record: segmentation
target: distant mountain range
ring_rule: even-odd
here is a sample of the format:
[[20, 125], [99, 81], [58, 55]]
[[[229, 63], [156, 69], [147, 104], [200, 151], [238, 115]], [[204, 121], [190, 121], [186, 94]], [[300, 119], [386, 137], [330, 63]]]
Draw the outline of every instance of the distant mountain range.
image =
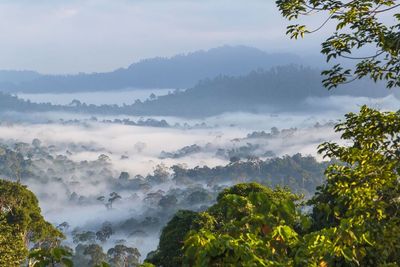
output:
[[255, 48], [243, 46], [225, 46], [205, 51], [200, 51], [168, 58], [157, 57], [140, 61], [131, 65], [127, 68], [121, 68], [111, 72], [70, 75], [42, 75], [38, 73], [29, 71], [0, 71], [0, 90], [4, 92], [45, 93], [45, 92], [58, 93], [100, 91], [109, 91], [130, 88], [176, 88], [185, 89], [195, 86], [198, 81], [222, 75], [235, 76], [244, 75], [253, 70], [262, 69], [268, 69], [275, 66], [293, 64], [305, 64], [301, 58], [292, 54], [270, 54]]
[[154, 100], [136, 103], [132, 105], [121, 107], [122, 113], [140, 115], [163, 115], [193, 117], [211, 116], [226, 112], [244, 111], [257, 113], [263, 110], [274, 112], [306, 110], [305, 100], [310, 97], [348, 96], [377, 98], [386, 96], [394, 92], [386, 89], [384, 85], [375, 83], [368, 79], [355, 81], [351, 83], [329, 91], [322, 86], [322, 78], [319, 70], [298, 66], [290, 65], [273, 68], [269, 70], [262, 70], [254, 71], [242, 76], [222, 76], [201, 81], [195, 86], [185, 91], [158, 97]]
[[32, 81], [41, 77], [42, 75], [37, 72], [33, 71], [25, 71], [5, 70], [0, 70], [0, 84], [4, 83], [5, 84], [12, 84], [16, 85], [24, 82], [28, 82]]
[[321, 85], [320, 71], [314, 69], [289, 65], [291, 66], [278, 67], [267, 70], [253, 71], [246, 75], [240, 76], [219, 76], [213, 79], [203, 80], [193, 87], [189, 89], [142, 102], [138, 100], [134, 103], [121, 106], [113, 105], [89, 105], [76, 100], [70, 105], [65, 106], [46, 104], [31, 103], [6, 94], [0, 94], [0, 111], [20, 111], [24, 112], [41, 111], [57, 111], [76, 112], [90, 114], [103, 114], [110, 115], [120, 114], [146, 116], [156, 115], [167, 116], [202, 117], [237, 111], [254, 112], [266, 111], [270, 112], [291, 111], [300, 111], [309, 109], [305, 100], [310, 97], [323, 97], [343, 95], [356, 96], [364, 96], [373, 98], [387, 96], [395, 91], [385, 89], [383, 85], [376, 84], [369, 80], [361, 80], [329, 91]]

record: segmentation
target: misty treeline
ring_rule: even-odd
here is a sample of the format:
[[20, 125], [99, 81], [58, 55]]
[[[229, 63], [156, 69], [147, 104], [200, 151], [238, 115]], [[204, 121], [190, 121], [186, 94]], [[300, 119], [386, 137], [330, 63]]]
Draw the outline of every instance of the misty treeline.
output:
[[201, 122], [190, 124], [186, 122], [182, 123], [177, 122], [172, 124], [168, 122], [164, 119], [144, 118], [140, 118], [137, 120], [133, 120], [129, 118], [117, 119], [99, 119], [95, 116], [91, 116], [90, 118], [84, 119], [65, 119], [59, 118], [61, 119], [55, 121], [53, 120], [48, 120], [47, 123], [56, 123], [64, 125], [83, 125], [89, 123], [97, 122], [107, 124], [113, 124], [133, 126], [149, 127], [166, 128], [173, 128], [190, 130], [193, 129], [204, 129], [211, 128], [219, 126], [217, 125], [210, 126], [204, 122]]
[[163, 229], [157, 250], [148, 254], [145, 266], [313, 266], [397, 266], [400, 262], [399, 248], [400, 244], [400, 175], [400, 112], [382, 112], [363, 106], [359, 114], [348, 113], [345, 121], [335, 126], [335, 130], [341, 133], [342, 140], [347, 141], [345, 146], [330, 142], [326, 142], [320, 145], [319, 152], [329, 158], [335, 158], [337, 162], [331, 162], [325, 169], [326, 181], [316, 189], [316, 194], [306, 201], [299, 195], [286, 188], [263, 186], [257, 183], [241, 183], [225, 189], [217, 196], [217, 202], [202, 212], [184, 210], [178, 211]]
[[198, 117], [216, 115], [221, 113], [242, 111], [249, 112], [258, 112], [267, 110], [271, 112], [288, 111], [308, 111], [313, 108], [304, 103], [306, 99], [312, 97], [323, 97], [347, 95], [352, 96], [381, 97], [388, 96], [391, 92], [384, 90], [379, 90], [380, 86], [368, 81], [362, 80], [332, 91], [323, 90], [321, 83], [320, 71], [305, 67], [291, 65], [289, 66], [275, 67], [271, 69], [253, 71], [243, 76], [219, 76], [215, 78], [202, 80], [193, 87], [184, 91], [176, 91], [164, 96], [157, 97], [143, 101], [137, 100], [133, 103], [127, 103], [121, 106], [115, 105], [101, 105], [87, 104], [76, 100], [65, 106], [46, 103], [32, 103], [4, 93], [0, 93], [0, 111], [38, 112], [51, 111], [58, 111], [110, 115], [121, 114], [145, 116], [150, 115]]
[[[269, 159], [262, 159], [242, 153], [243, 158], [232, 156], [229, 165], [210, 168], [205, 166], [191, 169], [179, 164], [168, 168], [162, 165], [157, 166], [152, 173], [144, 176], [115, 171], [108, 155], [100, 154], [102, 150], [88, 145], [74, 144], [45, 145], [37, 138], [30, 143], [16, 142], [12, 140], [3, 140], [0, 151], [0, 174], [5, 180], [1, 187], [4, 199], [3, 204], [14, 203], [15, 192], [32, 196], [29, 201], [33, 201], [30, 205], [38, 205], [35, 197], [20, 184], [25, 184], [34, 189], [42, 203], [60, 211], [55, 213], [61, 216], [63, 209], [69, 209], [69, 217], [73, 222], [77, 217], [88, 216], [79, 213], [78, 208], [83, 208], [85, 212], [98, 208], [105, 216], [91, 223], [79, 226], [64, 220], [65, 216], [55, 221], [56, 228], [49, 225], [51, 231], [58, 235], [42, 239], [24, 240], [23, 244], [29, 242], [31, 250], [29, 255], [26, 247], [21, 247], [20, 254], [13, 255], [16, 262], [25, 260], [28, 255], [31, 263], [47, 260], [68, 262], [72, 261], [77, 266], [93, 266], [98, 263], [107, 262], [113, 266], [127, 266], [120, 262], [129, 262], [130, 266], [136, 266], [139, 261], [141, 247], [131, 247], [129, 240], [133, 238], [147, 238], [153, 235], [155, 239], [164, 224], [180, 209], [189, 209], [201, 212], [214, 203], [219, 192], [228, 186], [242, 181], [256, 181], [269, 185], [291, 186], [296, 192], [310, 195], [316, 186], [323, 181], [323, 171], [327, 163], [319, 163], [314, 158], [298, 155]], [[97, 161], [75, 161], [68, 158], [78, 152], [87, 151], [99, 153]], [[21, 222], [28, 227], [26, 231], [33, 231], [29, 214], [23, 214], [27, 219]], [[279, 133], [276, 129], [270, 134], [263, 132], [257, 134], [265, 138], [271, 138]], [[119, 208], [125, 215], [114, 219], [112, 214]], [[26, 202], [20, 204], [15, 209], [25, 213]], [[56, 153], [62, 148], [66, 150], [64, 155]], [[254, 138], [257, 133], [251, 133], [249, 137]], [[13, 225], [13, 220], [4, 222]], [[296, 173], [304, 174], [304, 179]], [[130, 210], [140, 206], [139, 210]], [[68, 239], [61, 242], [64, 237]]]
[[[211, 266], [251, 264], [258, 266], [284, 263], [289, 266], [312, 266], [316, 265], [335, 266], [395, 266], [399, 262], [398, 247], [400, 243], [399, 231], [399, 172], [400, 112], [381, 112], [363, 106], [359, 114], [348, 113], [345, 121], [335, 126], [347, 146], [327, 142], [322, 144], [318, 151], [333, 161], [319, 163], [314, 158], [297, 155], [262, 160], [252, 157], [243, 160], [233, 159], [227, 166], [186, 168], [177, 164], [169, 168], [159, 165], [152, 174], [131, 176], [128, 172], [115, 173], [107, 155], [100, 154], [97, 160], [76, 162], [60, 155], [51, 155], [55, 147], [42, 145], [39, 139], [32, 140], [32, 144], [4, 142], [0, 155], [0, 173], [5, 179], [0, 183], [1, 231], [0, 262], [12, 267], [29, 261], [32, 267], [59, 264], [81, 266], [138, 266], [141, 247], [131, 247], [125, 238], [143, 236], [159, 231], [164, 225], [157, 250], [148, 254], [144, 265], [169, 266]], [[63, 195], [68, 199], [63, 206], [87, 206], [90, 210], [102, 205], [104, 214], [110, 213], [109, 221], [96, 220], [94, 225], [74, 227], [67, 221], [61, 222], [56, 227], [43, 220], [35, 195], [22, 184], [46, 189], [37, 196], [55, 201], [56, 197]], [[99, 195], [99, 191], [79, 194], [71, 190], [104, 184], [106, 193]], [[128, 217], [113, 218], [113, 211], [119, 208], [126, 210]], [[130, 209], [135, 209], [141, 202], [143, 207], [141, 216], [131, 217]], [[251, 133], [249, 137], [260, 134]]]

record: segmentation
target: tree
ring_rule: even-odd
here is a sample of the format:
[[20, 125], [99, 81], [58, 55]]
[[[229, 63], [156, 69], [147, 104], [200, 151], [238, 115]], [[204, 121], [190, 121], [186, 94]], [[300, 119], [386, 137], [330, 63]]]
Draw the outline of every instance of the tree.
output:
[[207, 213], [213, 218], [213, 224], [203, 227], [199, 230], [190, 232], [184, 243], [185, 256], [183, 262], [189, 266], [294, 266], [295, 249], [300, 240], [296, 227], [303, 224], [308, 224], [306, 218], [301, 215], [294, 202], [298, 197], [283, 189], [277, 189], [273, 190], [255, 183], [239, 184], [222, 192], [217, 198], [218, 202], [208, 209]]
[[174, 208], [176, 205], [178, 201], [176, 197], [173, 195], [166, 195], [168, 196], [164, 196], [159, 200], [158, 205], [163, 208], [166, 209]]
[[329, 70], [324, 71], [325, 78], [323, 82], [326, 87], [332, 88], [345, 83], [368, 76], [374, 80], [385, 80], [388, 88], [400, 86], [400, 16], [397, 9], [400, 5], [396, 0], [357, 0], [345, 1], [323, 0], [276, 0], [277, 5], [283, 16], [291, 21], [308, 16], [321, 15], [323, 23], [313, 29], [308, 29], [306, 25], [300, 24], [288, 25], [287, 34], [296, 39], [305, 35], [317, 32], [330, 22], [336, 24], [336, 29], [331, 36], [322, 43], [321, 53], [326, 56], [327, 61], [349, 59], [354, 68], [344, 68], [342, 62], [337, 63]]
[[36, 196], [23, 185], [17, 183], [4, 180], [0, 180], [0, 266], [18, 266], [25, 261], [28, 254], [28, 250], [32, 244], [39, 248], [44, 244], [54, 247], [58, 245], [59, 240], [63, 238], [63, 234], [45, 220], [42, 215]]
[[102, 265], [106, 260], [106, 255], [103, 251], [102, 247], [97, 244], [91, 244], [86, 246], [83, 252], [83, 255], [86, 255], [90, 257], [90, 259], [88, 263], [89, 266], [95, 266], [99, 265], [100, 266], [104, 266]]
[[30, 262], [29, 267], [56, 267], [60, 266], [67, 267], [72, 267], [73, 263], [71, 259], [72, 253], [70, 249], [61, 247], [56, 247], [54, 248], [42, 248], [33, 250], [29, 255]]
[[[224, 190], [218, 195], [216, 204], [212, 206], [204, 213], [192, 213], [191, 217], [201, 215], [209, 215], [208, 223], [194, 229], [191, 221], [186, 221], [185, 226], [178, 224], [180, 220], [174, 217], [163, 230], [158, 251], [153, 255], [153, 259], [160, 255], [161, 242], [170, 246], [177, 244], [175, 235], [169, 235], [183, 229], [178, 235], [184, 238], [184, 248], [171, 247], [173, 251], [183, 251], [183, 255], [175, 254], [175, 263], [182, 262], [189, 266], [384, 266], [397, 266], [400, 262], [400, 182], [400, 112], [382, 112], [363, 106], [358, 114], [350, 113], [346, 115], [346, 120], [334, 127], [336, 131], [342, 133], [342, 139], [348, 145], [344, 146], [328, 142], [321, 144], [319, 151], [326, 157], [335, 159], [326, 170], [327, 181], [317, 189], [315, 196], [303, 206], [298, 204], [299, 197], [284, 189], [271, 189], [254, 183], [246, 184], [239, 184]], [[158, 266], [164, 266], [164, 262], [172, 262], [167, 258], [149, 261]], [[307, 207], [311, 208], [311, 213], [301, 212]]]
[[395, 266], [400, 263], [400, 256], [398, 252], [400, 247], [400, 112], [381, 112], [363, 106], [359, 114], [350, 113], [346, 115], [346, 121], [335, 126], [336, 131], [342, 133], [342, 139], [351, 144], [347, 146], [340, 146], [335, 143], [325, 143], [321, 145], [319, 151], [327, 157], [336, 158], [340, 163], [329, 166], [326, 171], [327, 182], [317, 190], [316, 194], [309, 203], [313, 208], [312, 214], [314, 231], [306, 236], [308, 246], [301, 249], [301, 253], [310, 261], [322, 259], [332, 266], [349, 266], [353, 265], [370, 266]]
[[210, 223], [210, 217], [205, 214], [201, 214], [187, 210], [179, 210], [163, 229], [160, 238], [159, 244], [157, 250], [149, 253], [146, 258], [145, 262], [154, 264], [157, 266], [171, 267], [182, 266], [183, 252], [183, 243], [186, 236], [191, 230], [199, 230], [201, 227]]
[[108, 201], [110, 209], [112, 209], [112, 204], [117, 200], [122, 198], [118, 193], [114, 192], [110, 193]]
[[101, 196], [97, 198], [97, 200], [103, 203], [107, 209], [112, 209], [112, 205], [115, 201], [120, 199], [122, 198], [118, 193], [114, 192], [113, 192], [109, 194], [109, 197], [106, 202], [106, 200], [105, 196]]
[[[318, 187], [315, 195], [303, 205], [296, 204], [300, 198], [285, 189], [271, 189], [254, 183], [246, 184], [239, 184], [224, 190], [218, 195], [216, 204], [203, 213], [189, 212], [182, 213], [178, 212], [162, 231], [158, 250], [148, 256], [148, 261], [158, 266], [168, 266], [169, 262], [176, 265], [199, 266], [385, 266], [398, 266], [400, 262], [400, 176], [400, 112], [382, 112], [363, 106], [358, 114], [350, 113], [346, 115], [346, 120], [336, 125], [334, 130], [340, 133], [345, 145], [328, 142], [322, 144], [318, 152], [333, 160], [325, 172], [327, 180], [322, 186]], [[202, 224], [194, 228], [195, 217], [208, 219]], [[311, 212], [304, 212], [305, 208], [311, 208]], [[183, 240], [184, 246], [179, 245]]]
[[72, 233], [73, 237], [73, 243], [77, 244], [82, 243], [94, 243], [96, 239], [96, 233], [92, 231], [88, 231], [78, 232], [74, 230]]
[[137, 248], [127, 247], [125, 245], [119, 244], [108, 250], [107, 255], [111, 264], [115, 267], [134, 267], [139, 266], [139, 262], [140, 254]]
[[[333, 143], [323, 143], [319, 150], [327, 156], [338, 159], [343, 164], [334, 164], [326, 169], [327, 182], [318, 191], [310, 202], [312, 206], [313, 231], [304, 236], [306, 246], [299, 249], [299, 253], [305, 260], [304, 265], [320, 261], [328, 265], [351, 266], [399, 266], [400, 258], [397, 252], [400, 248], [400, 217], [398, 213], [400, 206], [400, 186], [399, 182], [400, 164], [400, 112], [381, 112], [363, 106], [359, 114], [347, 113], [345, 122], [337, 125], [335, 130], [342, 133], [342, 138], [352, 144], [346, 147]], [[345, 68], [340, 64], [335, 65], [329, 70], [323, 72], [326, 77], [323, 82], [326, 87], [330, 88], [368, 76], [375, 81], [384, 80], [389, 88], [400, 86], [400, 60], [399, 56], [400, 42], [400, 14], [395, 11], [400, 5], [392, 0], [355, 0], [344, 2], [340, 1], [322, 0], [314, 1], [278, 0], [276, 2], [283, 16], [291, 20], [305, 15], [327, 13], [327, 17], [323, 24], [315, 30], [308, 30], [305, 25], [290, 25], [287, 32], [294, 39], [317, 31], [330, 21], [336, 21], [336, 31], [322, 45], [322, 52], [326, 57], [328, 62], [334, 59], [349, 59], [355, 62], [354, 68]], [[352, 56], [358, 49], [363, 52], [373, 49], [372, 55]]]
[[25, 259], [28, 253], [23, 240], [16, 229], [12, 225], [8, 224], [6, 219], [2, 214], [0, 217], [0, 266], [20, 266]]
[[124, 180], [125, 181], [129, 179], [130, 175], [129, 177], [129, 173], [124, 171], [125, 172], [121, 172], [119, 178], [117, 179]]
[[105, 242], [110, 238], [113, 233], [112, 227], [111, 223], [107, 222], [104, 222], [100, 230], [96, 232], [96, 237], [99, 241], [104, 242]]

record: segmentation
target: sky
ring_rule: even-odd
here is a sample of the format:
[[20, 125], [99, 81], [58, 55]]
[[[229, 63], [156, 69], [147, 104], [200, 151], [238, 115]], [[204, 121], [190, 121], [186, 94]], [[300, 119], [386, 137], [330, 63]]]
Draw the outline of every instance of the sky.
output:
[[311, 38], [304, 41], [294, 41], [285, 36], [287, 22], [280, 15], [273, 1], [267, 0], [64, 0], [0, 0], [0, 69], [35, 70], [44, 73], [68, 73], [108, 71], [127, 66], [142, 59], [157, 56], [169, 56], [226, 45], [244, 45], [256, 47], [269, 52], [291, 52], [305, 55], [319, 51], [319, 42]]

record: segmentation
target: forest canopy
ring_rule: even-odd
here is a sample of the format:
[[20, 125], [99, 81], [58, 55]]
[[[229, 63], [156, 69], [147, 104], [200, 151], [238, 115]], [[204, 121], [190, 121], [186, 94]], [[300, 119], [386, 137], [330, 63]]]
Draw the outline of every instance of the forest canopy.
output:
[[[346, 120], [334, 128], [349, 145], [344, 146], [328, 142], [322, 144], [319, 151], [326, 157], [337, 159], [338, 163], [331, 164], [325, 171], [327, 180], [309, 201], [301, 202], [299, 197], [286, 189], [278, 188], [273, 189], [254, 183], [236, 185], [220, 193], [215, 204], [203, 212], [198, 213], [186, 211], [179, 211], [163, 230], [158, 249], [149, 254], [146, 261], [157, 266], [342, 266], [398, 266], [400, 259], [398, 252], [400, 245], [400, 217], [398, 213], [400, 209], [400, 112], [382, 112], [363, 106], [358, 114], [350, 113], [346, 115]], [[312, 212], [306, 212], [310, 207]]]

